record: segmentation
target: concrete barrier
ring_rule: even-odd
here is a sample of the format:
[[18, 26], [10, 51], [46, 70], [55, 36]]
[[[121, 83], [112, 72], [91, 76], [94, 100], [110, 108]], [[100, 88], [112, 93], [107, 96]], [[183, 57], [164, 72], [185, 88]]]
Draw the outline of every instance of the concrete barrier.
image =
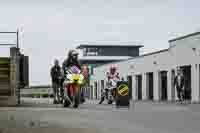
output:
[[40, 89], [21, 89], [21, 92], [20, 93], [22, 97], [32, 97], [36, 96], [41, 97], [46, 94], [47, 94], [47, 97], [51, 96], [52, 94], [53, 96], [53, 89], [51, 88], [48, 89], [44, 88], [45, 89], [42, 88]]

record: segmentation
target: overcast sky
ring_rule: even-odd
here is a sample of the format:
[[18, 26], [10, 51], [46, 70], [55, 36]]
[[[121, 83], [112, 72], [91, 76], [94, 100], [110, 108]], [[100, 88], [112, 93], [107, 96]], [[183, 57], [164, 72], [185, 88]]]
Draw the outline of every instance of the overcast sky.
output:
[[[65, 58], [67, 49], [73, 48], [82, 42], [98, 42], [96, 43], [105, 42], [132, 42], [136, 45], [141, 44], [145, 46], [140, 52], [145, 53], [150, 52], [169, 47], [168, 40], [183, 35], [194, 32], [199, 31], [200, 27], [200, 1], [196, 0], [42, 0], [6, 0], [6, 2], [0, 1], [0, 31], [16, 31], [18, 26], [20, 29], [20, 46], [24, 49], [24, 53], [30, 57], [30, 81], [31, 85], [42, 84], [49, 84], [50, 82], [49, 70], [54, 58], [57, 57], [61, 62]], [[0, 47], [0, 56], [6, 56], [8, 52], [8, 49], [4, 47]], [[0, 42], [4, 42], [2, 40], [5, 36], [0, 35]]]

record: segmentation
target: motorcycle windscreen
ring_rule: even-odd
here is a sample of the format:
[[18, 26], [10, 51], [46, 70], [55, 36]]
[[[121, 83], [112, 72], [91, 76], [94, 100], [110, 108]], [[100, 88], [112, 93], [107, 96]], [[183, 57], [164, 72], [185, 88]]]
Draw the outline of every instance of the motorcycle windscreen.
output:
[[80, 73], [80, 69], [76, 66], [72, 66], [71, 69], [72, 73], [77, 73], [75, 74]]

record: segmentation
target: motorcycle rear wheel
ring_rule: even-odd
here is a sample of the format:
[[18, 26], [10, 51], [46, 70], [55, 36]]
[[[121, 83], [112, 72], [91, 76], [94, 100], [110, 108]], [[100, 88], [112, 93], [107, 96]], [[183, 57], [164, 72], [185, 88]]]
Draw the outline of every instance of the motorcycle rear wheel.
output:
[[112, 102], [114, 101], [110, 100], [109, 99], [108, 104], [112, 104]]

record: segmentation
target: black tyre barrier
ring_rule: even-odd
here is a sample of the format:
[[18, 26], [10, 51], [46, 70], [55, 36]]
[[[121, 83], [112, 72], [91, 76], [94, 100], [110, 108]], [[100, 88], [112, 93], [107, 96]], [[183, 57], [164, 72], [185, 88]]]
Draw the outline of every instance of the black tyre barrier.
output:
[[119, 81], [117, 84], [117, 88], [116, 103], [116, 107], [128, 107], [129, 109], [130, 104], [130, 100], [129, 91], [128, 82], [124, 81]]

